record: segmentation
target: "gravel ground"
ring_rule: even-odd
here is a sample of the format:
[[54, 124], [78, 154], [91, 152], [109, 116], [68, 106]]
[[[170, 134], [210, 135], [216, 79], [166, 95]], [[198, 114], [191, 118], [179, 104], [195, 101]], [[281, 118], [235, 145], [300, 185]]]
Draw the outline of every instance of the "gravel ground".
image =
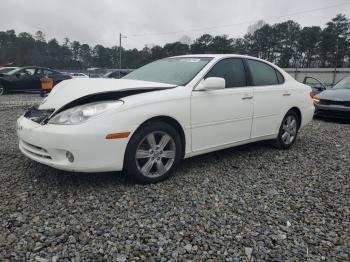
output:
[[315, 120], [302, 131], [294, 147], [287, 151], [279, 151], [270, 147], [267, 143], [257, 143], [206, 155], [186, 160], [170, 180], [154, 185], [143, 186], [130, 184], [121, 173], [78, 174], [60, 171], [38, 164], [21, 155], [17, 147], [15, 120], [24, 111], [26, 102], [39, 101], [38, 95], [19, 95], [21, 102], [16, 104], [16, 96], [8, 96], [8, 103], [2, 98], [0, 104], [0, 261], [112, 261], [148, 260], [162, 261], [171, 260], [260, 261], [264, 260], [275, 261], [350, 261], [350, 124]]

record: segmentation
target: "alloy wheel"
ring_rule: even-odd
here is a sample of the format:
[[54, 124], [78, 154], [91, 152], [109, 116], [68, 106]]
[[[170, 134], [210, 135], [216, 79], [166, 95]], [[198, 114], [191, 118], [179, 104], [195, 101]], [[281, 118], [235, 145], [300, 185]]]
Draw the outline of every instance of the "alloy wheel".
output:
[[163, 175], [170, 170], [173, 165], [175, 161], [176, 153], [176, 147], [174, 139], [170, 135], [165, 132], [161, 131], [155, 131], [150, 133], [143, 138], [139, 144], [137, 148], [135, 157], [136, 165], [139, 171], [145, 176], [151, 178], [155, 178], [159, 177]]
[[295, 140], [297, 132], [297, 120], [295, 116], [294, 115], [291, 115], [287, 116], [283, 124], [282, 129], [282, 137], [281, 135], [282, 140], [285, 145], [290, 145]]

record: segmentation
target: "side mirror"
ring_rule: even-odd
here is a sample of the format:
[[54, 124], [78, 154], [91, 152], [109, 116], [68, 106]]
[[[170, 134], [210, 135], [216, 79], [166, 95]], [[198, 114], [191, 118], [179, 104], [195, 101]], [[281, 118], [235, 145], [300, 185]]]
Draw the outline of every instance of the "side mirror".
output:
[[15, 75], [18, 79], [19, 77], [20, 79], [21, 75], [20, 73], [16, 73]]
[[198, 91], [205, 91], [216, 90], [225, 89], [226, 85], [226, 81], [224, 78], [216, 77], [209, 77], [209, 78], [202, 80], [198, 85], [195, 90]]
[[327, 89], [323, 86], [319, 86], [315, 88], [319, 91], [323, 91]]

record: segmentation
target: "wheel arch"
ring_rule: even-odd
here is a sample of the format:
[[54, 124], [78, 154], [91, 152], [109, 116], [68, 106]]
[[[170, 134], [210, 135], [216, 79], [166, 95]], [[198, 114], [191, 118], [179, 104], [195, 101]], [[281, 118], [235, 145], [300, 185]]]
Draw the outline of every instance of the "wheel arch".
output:
[[0, 78], [0, 84], [4, 86], [5, 87], [9, 87], [10, 86], [10, 82], [5, 80], [5, 79]]
[[302, 123], [302, 115], [301, 110], [297, 107], [295, 106], [291, 108], [288, 110], [288, 112], [291, 111], [295, 112], [297, 114], [298, 118], [298, 128], [300, 128]]
[[149, 119], [140, 124], [138, 128], [135, 130], [134, 134], [141, 128], [145, 125], [151, 122], [159, 121], [160, 122], [164, 122], [172, 126], [178, 133], [180, 137], [182, 146], [181, 158], [184, 158], [185, 155], [186, 139], [184, 130], [181, 124], [174, 118], [169, 116], [161, 115], [160, 116], [156, 116]]

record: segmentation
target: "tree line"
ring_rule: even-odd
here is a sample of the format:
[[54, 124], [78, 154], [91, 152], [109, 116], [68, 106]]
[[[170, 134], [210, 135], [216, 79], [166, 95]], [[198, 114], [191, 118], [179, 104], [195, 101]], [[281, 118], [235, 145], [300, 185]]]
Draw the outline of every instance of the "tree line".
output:
[[[339, 14], [322, 28], [318, 26], [302, 26], [296, 22], [291, 20], [271, 25], [260, 21], [255, 26], [250, 26], [247, 34], [241, 38], [232, 38], [226, 35], [213, 36], [207, 33], [192, 41], [179, 41], [167, 44], [163, 46], [155, 45], [151, 47], [147, 46], [140, 50], [136, 49], [122, 49], [122, 56], [123, 68], [137, 68], [149, 62], [165, 57], [177, 55], [207, 53], [232, 53], [249, 55], [265, 59], [285, 68], [292, 67], [304, 68], [315, 67], [350, 67], [350, 21], [345, 15]], [[32, 35], [26, 31], [18, 34], [13, 30], [0, 31], [0, 65], [11, 63], [18, 66], [29, 65], [43, 66], [61, 69], [83, 69], [91, 67], [108, 68], [119, 68], [119, 46], [105, 47], [101, 45], [92, 46], [65, 38], [61, 45], [55, 38], [47, 40], [43, 32], [39, 31]]]

